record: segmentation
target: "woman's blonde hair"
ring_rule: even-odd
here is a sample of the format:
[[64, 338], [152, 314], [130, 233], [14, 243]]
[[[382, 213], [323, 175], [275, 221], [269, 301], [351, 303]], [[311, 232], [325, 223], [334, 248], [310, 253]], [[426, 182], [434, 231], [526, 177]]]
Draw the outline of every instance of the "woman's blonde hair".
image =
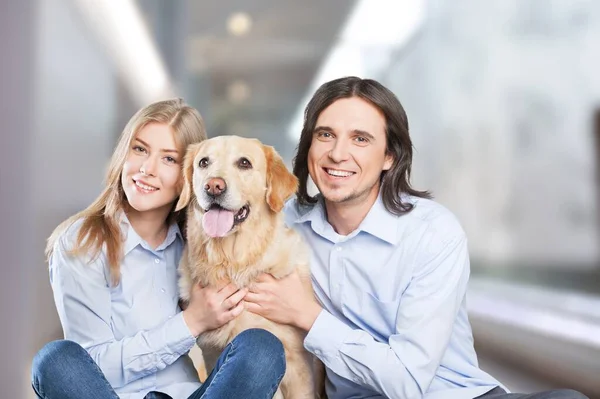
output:
[[[205, 140], [207, 136], [202, 118], [198, 111], [184, 103], [182, 99], [174, 99], [154, 103], [142, 108], [132, 117], [123, 130], [110, 161], [105, 181], [105, 186], [102, 192], [90, 206], [67, 219], [56, 228], [47, 240], [46, 255], [49, 260], [58, 241], [68, 228], [76, 222], [82, 220], [72, 248], [67, 249], [68, 253], [75, 256], [90, 256], [93, 260], [99, 255], [104, 245], [112, 282], [115, 286], [120, 280], [120, 264], [123, 254], [123, 239], [120, 227], [120, 214], [127, 200], [124, 193], [121, 181], [121, 173], [132, 142], [138, 132], [149, 123], [160, 123], [169, 125], [173, 132], [175, 144], [184, 152], [188, 145]], [[169, 223], [177, 222], [182, 226], [185, 216], [185, 210], [170, 213]]]

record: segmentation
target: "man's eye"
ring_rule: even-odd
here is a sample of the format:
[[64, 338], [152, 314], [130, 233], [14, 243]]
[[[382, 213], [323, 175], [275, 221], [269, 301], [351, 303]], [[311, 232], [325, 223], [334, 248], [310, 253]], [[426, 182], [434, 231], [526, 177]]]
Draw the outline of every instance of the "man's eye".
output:
[[209, 165], [209, 161], [207, 157], [203, 158], [199, 161], [199, 167], [201, 168], [205, 168]]
[[368, 143], [368, 139], [364, 137], [360, 136], [359, 135], [356, 139], [358, 142], [363, 143]]
[[240, 158], [238, 161], [238, 167], [240, 167], [242, 169], [251, 169], [252, 167], [252, 165], [250, 161], [246, 158]]

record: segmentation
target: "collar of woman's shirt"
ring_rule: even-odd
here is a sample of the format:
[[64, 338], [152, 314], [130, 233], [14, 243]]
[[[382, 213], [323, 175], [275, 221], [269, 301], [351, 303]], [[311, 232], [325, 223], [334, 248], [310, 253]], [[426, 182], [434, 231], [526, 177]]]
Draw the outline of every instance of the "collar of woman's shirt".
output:
[[157, 252], [163, 250], [172, 244], [177, 239], [184, 241], [179, 227], [177, 223], [172, 223], [169, 227], [165, 240], [156, 248], [154, 249], [149, 246], [147, 242], [140, 237], [131, 225], [124, 211], [120, 211], [118, 216], [122, 233], [125, 241], [124, 244], [124, 256], [126, 255], [137, 246], [140, 245], [144, 248], [153, 252]]

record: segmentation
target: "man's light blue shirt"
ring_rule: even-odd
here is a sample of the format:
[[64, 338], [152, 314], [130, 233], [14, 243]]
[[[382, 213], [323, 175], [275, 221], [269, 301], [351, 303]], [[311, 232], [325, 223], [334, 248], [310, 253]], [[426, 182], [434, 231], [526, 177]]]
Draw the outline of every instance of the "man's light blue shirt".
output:
[[367, 398], [387, 397], [392, 398], [460, 399], [477, 397], [501, 384], [479, 368], [466, 308], [465, 298], [470, 269], [466, 235], [457, 220], [447, 209], [430, 200], [407, 196], [403, 198], [414, 204], [414, 209], [401, 217], [388, 213], [379, 197], [358, 228], [347, 236], [338, 235], [327, 221], [322, 198], [313, 206], [299, 206], [294, 198], [285, 205], [286, 223], [302, 234], [312, 251], [311, 268], [314, 289], [323, 309], [305, 339], [305, 347], [323, 361], [327, 369], [327, 394], [330, 399]]
[[91, 355], [121, 399], [141, 399], [150, 391], [164, 392], [174, 398], [187, 398], [201, 385], [191, 359], [186, 355], [196, 343], [183, 319], [178, 303], [177, 266], [182, 253], [183, 243], [179, 229], [176, 224], [171, 226], [164, 242], [154, 250], [135, 232], [123, 214], [120, 228], [126, 238], [124, 244], [124, 257], [121, 263], [121, 283], [115, 287], [111, 286], [105, 250], [94, 260], [70, 256], [68, 251], [72, 246], [81, 222], [76, 223], [57, 241], [50, 262], [50, 278], [56, 305], [66, 339], [77, 342]]

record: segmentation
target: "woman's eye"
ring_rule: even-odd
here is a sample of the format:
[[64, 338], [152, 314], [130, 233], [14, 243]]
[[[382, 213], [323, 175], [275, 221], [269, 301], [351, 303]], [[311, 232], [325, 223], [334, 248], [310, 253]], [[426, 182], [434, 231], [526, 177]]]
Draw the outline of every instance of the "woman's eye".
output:
[[178, 161], [175, 158], [168, 156], [164, 158], [166, 159], [165, 160], [170, 163], [175, 163]]
[[205, 168], [209, 165], [209, 161], [207, 157], [203, 158], [199, 161], [199, 167], [201, 168]]
[[133, 146], [133, 150], [136, 152], [140, 152], [142, 153], [146, 152], [145, 148], [142, 147], [138, 145], [134, 145], [136, 146]]
[[252, 165], [250, 161], [246, 158], [241, 158], [238, 162], [238, 166], [243, 169], [248, 169], [252, 168]]

